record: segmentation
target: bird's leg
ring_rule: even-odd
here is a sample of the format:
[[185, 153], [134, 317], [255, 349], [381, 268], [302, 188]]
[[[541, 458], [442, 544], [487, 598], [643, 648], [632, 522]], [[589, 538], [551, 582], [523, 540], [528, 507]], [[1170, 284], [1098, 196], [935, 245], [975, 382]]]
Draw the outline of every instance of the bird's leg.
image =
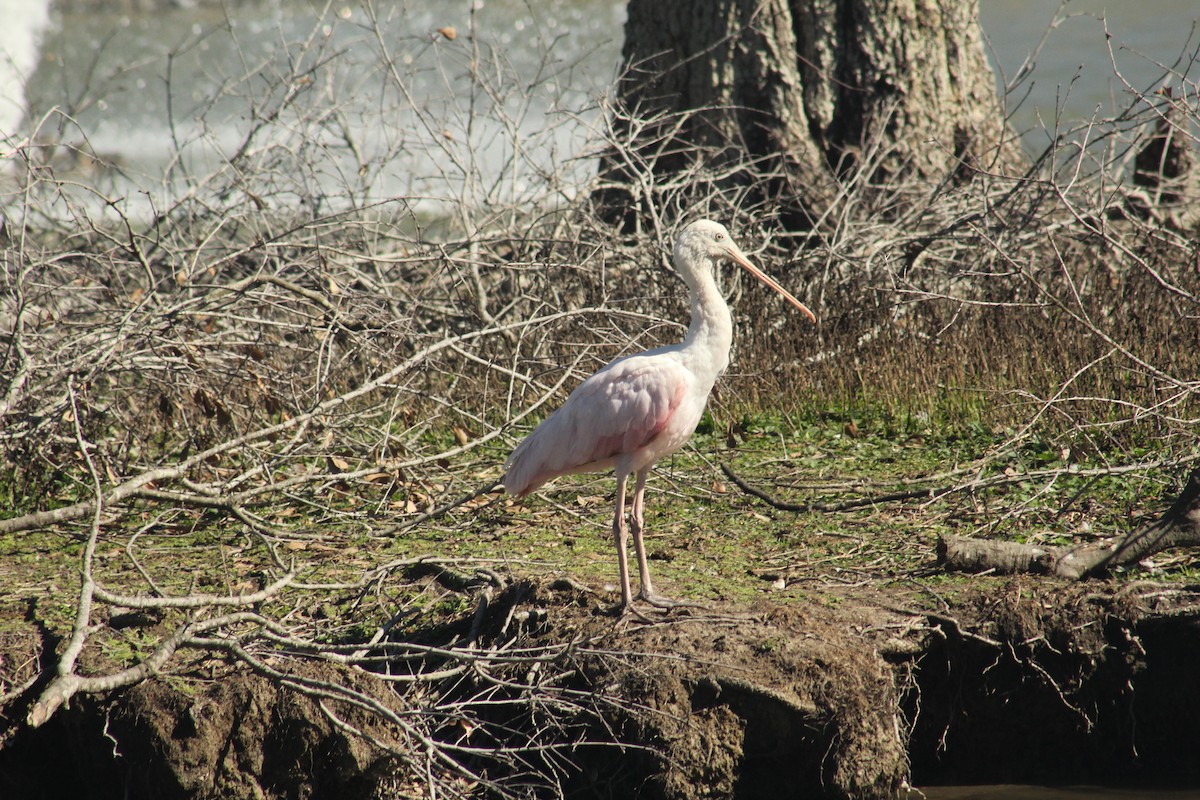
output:
[[644, 492], [649, 472], [649, 467], [638, 471], [631, 512], [631, 525], [636, 555], [638, 561], [640, 584], [639, 598], [656, 607], [665, 609], [694, 604], [674, 600], [658, 594], [654, 590], [649, 571], [648, 562], [643, 539], [644, 521]]
[[648, 469], [642, 469], [637, 474], [632, 506], [631, 525], [639, 570], [639, 577], [641, 586], [640, 597], [646, 597], [654, 594], [643, 540], [644, 518], [644, 491], [648, 474]]
[[[622, 613], [631, 608], [633, 601], [627, 559], [627, 546], [626, 542], [628, 530], [625, 519], [625, 499], [628, 474], [619, 472], [617, 476], [617, 480], [613, 527], [613, 534], [616, 546], [621, 587], [621, 603], [619, 609]], [[635, 538], [640, 555], [640, 538]]]

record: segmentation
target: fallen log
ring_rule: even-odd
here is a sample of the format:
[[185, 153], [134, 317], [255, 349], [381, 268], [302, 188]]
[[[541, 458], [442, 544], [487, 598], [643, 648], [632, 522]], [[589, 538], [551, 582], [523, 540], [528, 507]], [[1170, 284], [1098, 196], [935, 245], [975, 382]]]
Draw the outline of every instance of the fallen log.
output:
[[937, 545], [938, 562], [948, 571], [973, 573], [992, 572], [1003, 574], [1022, 573], [1047, 574], [1052, 572], [1055, 559], [1055, 548], [1002, 540], [982, 539], [954, 536], [940, 536]]
[[1050, 574], [1072, 579], [1082, 579], [1106, 573], [1115, 568], [1135, 564], [1154, 554], [1173, 547], [1200, 545], [1200, 469], [1195, 469], [1189, 476], [1184, 488], [1174, 502], [1157, 520], [1119, 539], [1070, 547], [1057, 547], [950, 536], [940, 538], [937, 547], [938, 563], [947, 571]]

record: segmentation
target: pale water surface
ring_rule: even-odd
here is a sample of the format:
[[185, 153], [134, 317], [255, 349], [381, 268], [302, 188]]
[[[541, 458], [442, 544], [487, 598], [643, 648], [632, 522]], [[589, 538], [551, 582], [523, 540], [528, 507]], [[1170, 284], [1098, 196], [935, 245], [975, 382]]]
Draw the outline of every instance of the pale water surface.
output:
[[1145, 790], [1108, 788], [1091, 786], [1053, 787], [1014, 785], [926, 787], [919, 792], [914, 791], [908, 795], [908, 800], [920, 800], [923, 794], [925, 800], [1197, 800], [1200, 796], [1200, 790]]
[[[1164, 75], [1171, 73], [1167, 82], [1177, 89], [1187, 80], [1193, 94], [1200, 79], [1200, 64], [1196, 63], [1200, 39], [1200, 1], [1183, 0], [1074, 0], [1061, 4], [1053, 0], [980, 0], [981, 21], [1000, 87], [1010, 83], [1009, 104], [1024, 100], [1011, 116], [1018, 130], [1069, 128], [1091, 118], [1108, 116], [1136, 102], [1135, 91], [1146, 94], [1160, 86]], [[1025, 78], [1016, 81], [1027, 61], [1033, 70]], [[1046, 136], [1027, 136], [1027, 143], [1035, 147]]]

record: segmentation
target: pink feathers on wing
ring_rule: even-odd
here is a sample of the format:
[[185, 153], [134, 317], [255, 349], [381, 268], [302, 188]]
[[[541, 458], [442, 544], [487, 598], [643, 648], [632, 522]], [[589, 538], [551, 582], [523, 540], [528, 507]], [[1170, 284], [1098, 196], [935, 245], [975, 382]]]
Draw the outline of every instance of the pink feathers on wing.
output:
[[617, 360], [590, 377], [572, 392], [567, 401], [522, 442], [509, 459], [503, 483], [508, 492], [524, 496], [555, 477], [569, 473], [594, 471], [610, 467], [622, 456], [637, 462], [640, 451], [649, 450], [667, 427], [686, 395], [689, 375], [673, 358], [644, 354]]

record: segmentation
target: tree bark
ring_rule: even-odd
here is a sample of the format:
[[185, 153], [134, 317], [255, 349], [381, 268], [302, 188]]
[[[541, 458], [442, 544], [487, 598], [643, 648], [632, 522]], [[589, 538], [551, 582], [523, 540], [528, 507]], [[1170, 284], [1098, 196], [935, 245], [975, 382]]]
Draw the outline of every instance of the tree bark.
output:
[[626, 71], [619, 83], [612, 127], [613, 146], [601, 161], [601, 205], [624, 214], [646, 214], [646, 203], [681, 206], [669, 177], [693, 170], [725, 188], [749, 188], [750, 200], [778, 207], [784, 223], [805, 228], [834, 195], [839, 181], [861, 170], [872, 184], [965, 178], [977, 167], [1004, 168], [1021, 162], [1019, 145], [1009, 132], [996, 98], [995, 81], [982, 48], [976, 0], [679, 0], [629, 0], [623, 55]]

